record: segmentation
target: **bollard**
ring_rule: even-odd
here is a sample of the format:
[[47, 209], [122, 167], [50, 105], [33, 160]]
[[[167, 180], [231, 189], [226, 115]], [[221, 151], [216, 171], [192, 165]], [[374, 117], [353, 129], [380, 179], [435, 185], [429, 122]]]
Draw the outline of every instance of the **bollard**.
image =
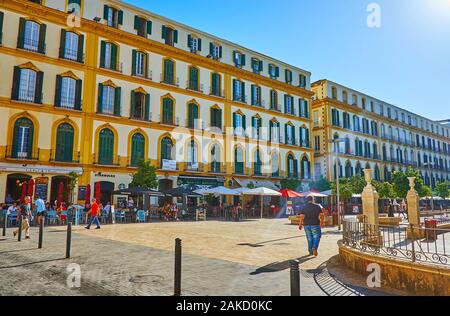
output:
[[299, 263], [297, 260], [293, 260], [291, 261], [290, 262], [290, 271], [291, 291], [291, 296], [300, 296], [300, 278]]
[[2, 236], [4, 237], [6, 236], [7, 220], [7, 215], [5, 212], [4, 216], [3, 229]]
[[175, 263], [174, 284], [174, 296], [181, 296], [181, 275], [182, 255], [182, 240], [178, 238], [175, 241]]
[[66, 245], [66, 259], [69, 259], [71, 255], [71, 244], [72, 228], [72, 224], [70, 221], [67, 226], [67, 230]]
[[44, 225], [44, 221], [41, 217], [39, 229], [39, 234], [38, 249], [42, 249], [43, 241], [43, 233]]
[[22, 229], [22, 217], [20, 214], [18, 224], [18, 239], [19, 243], [21, 241]]

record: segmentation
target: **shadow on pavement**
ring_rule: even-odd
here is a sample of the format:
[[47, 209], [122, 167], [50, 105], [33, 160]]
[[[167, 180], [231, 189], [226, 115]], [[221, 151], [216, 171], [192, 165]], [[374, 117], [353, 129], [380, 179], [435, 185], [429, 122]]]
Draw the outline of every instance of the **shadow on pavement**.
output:
[[58, 258], [60, 259], [52, 259], [39, 261], [35, 262], [20, 264], [11, 266], [1, 267], [0, 266], [0, 270], [5, 269], [7, 269], [21, 267], [35, 264], [44, 263], [59, 261], [63, 261], [68, 259], [62, 258]]
[[0, 252], [0, 254], [12, 253], [19, 252], [30, 251], [34, 250], [38, 250], [37, 246], [36, 248], [21, 249], [19, 250], [12, 250]]
[[296, 259], [292, 259], [280, 262], [277, 262], [271, 263], [265, 266], [261, 267], [250, 273], [250, 275], [257, 275], [263, 273], [269, 273], [282, 271], [290, 268], [290, 263], [292, 260], [296, 260], [300, 262], [298, 263], [301, 264], [307, 261], [312, 259], [313, 257], [309, 256], [304, 256]]
[[257, 247], [263, 247], [265, 243], [266, 244], [271, 243], [279, 241], [283, 241], [292, 239], [296, 239], [301, 237], [303, 236], [293, 236], [295, 237], [290, 237], [278, 239], [261, 242], [252, 244], [250, 243], [246, 243], [236, 244], [239, 246], [247, 246], [256, 248]]

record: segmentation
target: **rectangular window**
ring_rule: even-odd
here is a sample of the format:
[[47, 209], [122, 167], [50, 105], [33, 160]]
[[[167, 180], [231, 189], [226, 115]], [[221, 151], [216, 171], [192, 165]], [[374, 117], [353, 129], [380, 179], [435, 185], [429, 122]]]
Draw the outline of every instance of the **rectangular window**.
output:
[[64, 108], [74, 109], [75, 105], [76, 82], [74, 79], [67, 77], [63, 77], [61, 80], [61, 93], [60, 106]]
[[241, 68], [245, 66], [246, 62], [246, 58], [245, 54], [239, 53], [241, 52], [234, 51], [233, 54], [233, 59], [236, 67]]
[[19, 96], [18, 101], [34, 102], [35, 97], [36, 81], [36, 72], [29, 69], [22, 69], [20, 73]]
[[191, 52], [195, 53], [202, 50], [202, 40], [199, 38], [193, 35], [188, 35], [188, 47], [190, 48]]
[[246, 102], [245, 91], [245, 83], [235, 79], [233, 81], [233, 100], [236, 101], [245, 103]]
[[269, 76], [273, 79], [277, 79], [279, 76], [279, 67], [277, 67], [277, 66], [273, 64], [269, 64]]
[[150, 21], [142, 17], [136, 16], [135, 15], [134, 28], [137, 32], [137, 35], [148, 38], [147, 37], [148, 34], [149, 36], [152, 32], [152, 21]]
[[271, 90], [270, 95], [271, 96], [270, 101], [271, 99], [270, 108], [272, 110], [278, 110], [278, 95], [277, 91], [273, 90]]
[[211, 127], [216, 127], [214, 128], [222, 129], [222, 111], [221, 109], [213, 108], [211, 110]]
[[211, 76], [211, 95], [218, 96], [222, 96], [221, 89], [221, 75], [217, 73], [213, 73]]
[[81, 63], [84, 61], [83, 54], [84, 39], [84, 35], [80, 35], [73, 32], [68, 32], [62, 28], [61, 33], [61, 41], [60, 54], [60, 58], [76, 61]]
[[103, 103], [102, 111], [101, 113], [113, 115], [114, 111], [115, 89], [113, 87], [109, 86], [104, 86], [103, 89], [103, 97], [102, 95]]
[[252, 105], [259, 106], [261, 106], [261, 88], [258, 86], [254, 85], [253, 84], [251, 88], [252, 90]]
[[210, 43], [210, 57], [214, 59], [214, 60], [218, 60], [222, 58], [222, 46], [219, 45], [215, 43]]
[[34, 52], [45, 54], [45, 46], [46, 24], [40, 24], [32, 20], [27, 20], [23, 18], [20, 18], [19, 25], [19, 32], [17, 48], [23, 49]]
[[285, 96], [285, 112], [286, 114], [290, 114], [295, 115], [295, 111], [294, 109], [293, 102], [294, 98], [292, 96], [286, 95]]
[[146, 77], [147, 73], [147, 54], [142, 52], [137, 51], [133, 51], [133, 75], [141, 76], [142, 77]]
[[289, 84], [292, 84], [292, 71], [288, 70], [287, 68], [285, 71], [285, 82]]
[[299, 87], [305, 89], [306, 87], [307, 81], [307, 77], [304, 75], [300, 74], [299, 77]]
[[300, 117], [304, 118], [308, 118], [309, 116], [308, 101], [303, 99], [299, 99], [299, 113]]
[[263, 70], [263, 61], [256, 58], [252, 58], [252, 69], [254, 73], [260, 74]]
[[117, 9], [106, 5], [104, 7], [104, 20], [106, 21], [106, 25], [111, 27], [118, 28], [118, 26], [123, 24], [123, 11]]
[[100, 67], [112, 70], [117, 70], [118, 66], [117, 61], [117, 47], [115, 44], [102, 41], [101, 44], [100, 63]]
[[174, 44], [178, 43], [178, 31], [173, 29], [173, 28], [166, 26], [163, 25], [162, 28], [162, 38], [165, 40], [165, 44], [172, 46], [174, 46]]

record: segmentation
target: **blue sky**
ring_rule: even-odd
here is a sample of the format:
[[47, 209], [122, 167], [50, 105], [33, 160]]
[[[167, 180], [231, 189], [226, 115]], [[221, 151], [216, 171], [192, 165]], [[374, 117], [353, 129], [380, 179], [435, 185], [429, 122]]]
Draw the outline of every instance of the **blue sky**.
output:
[[[327, 78], [398, 106], [436, 120], [450, 118], [450, 99], [447, 95], [450, 90], [450, 0], [380, 0], [376, 1], [356, 0], [238, 0], [211, 1], [207, 0], [171, 1], [151, 0], [124, 0], [135, 5], [281, 60], [311, 72], [313, 81]], [[366, 21], [368, 16], [367, 5], [373, 2], [379, 4], [381, 9], [381, 28], [369, 28]]]

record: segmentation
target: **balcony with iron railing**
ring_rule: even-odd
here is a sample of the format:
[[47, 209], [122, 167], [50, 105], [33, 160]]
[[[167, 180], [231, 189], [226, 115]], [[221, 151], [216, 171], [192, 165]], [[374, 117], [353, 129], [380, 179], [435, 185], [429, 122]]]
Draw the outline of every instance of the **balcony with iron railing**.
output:
[[83, 107], [83, 103], [81, 100], [79, 107], [75, 103], [75, 98], [70, 98], [72, 99], [61, 99], [60, 105], [56, 106], [55, 107], [55, 108], [59, 108], [69, 110], [77, 111], [81, 111]]
[[185, 84], [186, 90], [188, 90], [198, 92], [203, 94], [205, 90], [204, 89], [204, 84], [199, 84], [195, 85], [194, 83], [187, 80]]
[[142, 72], [144, 73], [136, 72], [136, 71], [131, 75], [142, 79], [151, 80], [152, 82], [153, 78], [153, 71], [151, 70], [147, 71]]
[[40, 103], [36, 103], [36, 94], [37, 92], [33, 89], [34, 90], [26, 89], [19, 89], [18, 93], [17, 94], [17, 98], [14, 98], [13, 100], [22, 102], [38, 104], [42, 104], [43, 96], [42, 92], [40, 98], [41, 102]]
[[214, 89], [211, 87], [210, 86], [209, 93], [212, 96], [220, 97], [221, 98], [225, 98], [225, 90], [218, 89]]
[[43, 47], [39, 47], [39, 41], [33, 40], [28, 38], [24, 38], [22, 47], [17, 47], [20, 49], [26, 50], [27, 51], [34, 52], [42, 54], [45, 54], [46, 52], [46, 44], [43, 45]]
[[233, 101], [235, 102], [244, 103], [242, 104], [247, 104], [248, 99], [247, 96], [248, 95], [233, 95]]
[[62, 163], [80, 163], [80, 152], [72, 153], [72, 155], [67, 155], [64, 153], [59, 153], [57, 152], [53, 149], [50, 150], [50, 155], [49, 162]]
[[67, 48], [65, 48], [60, 57], [62, 59], [63, 59], [80, 63], [84, 63], [85, 61], [85, 55], [83, 52], [80, 57], [79, 54], [79, 52], [80, 51]]
[[180, 87], [179, 77], [165, 77], [161, 72], [160, 74], [160, 83], [174, 86], [179, 87]]
[[93, 164], [95, 165], [106, 166], [119, 167], [120, 165], [120, 161], [121, 157], [119, 155], [111, 157], [105, 157], [101, 155], [93, 154]]
[[5, 159], [19, 160], [28, 161], [36, 161], [40, 159], [40, 148], [38, 148], [34, 147], [28, 150], [21, 151], [17, 148], [13, 148], [13, 146], [6, 146], [5, 157]]
[[187, 162], [184, 166], [184, 171], [187, 172], [197, 172], [201, 173], [204, 172], [204, 166], [201, 164], [197, 162]]

